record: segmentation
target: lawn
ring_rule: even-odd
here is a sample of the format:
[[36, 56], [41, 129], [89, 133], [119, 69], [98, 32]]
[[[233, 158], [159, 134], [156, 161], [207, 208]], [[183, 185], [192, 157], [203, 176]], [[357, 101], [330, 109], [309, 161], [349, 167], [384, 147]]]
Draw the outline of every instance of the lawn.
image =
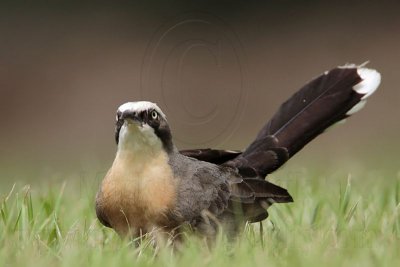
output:
[[185, 235], [186, 242], [179, 252], [173, 250], [167, 245], [155, 250], [148, 240], [143, 240], [142, 245], [138, 247], [133, 246], [131, 242], [122, 240], [111, 230], [100, 225], [96, 219], [93, 204], [99, 180], [85, 177], [56, 182], [49, 186], [33, 182], [31, 186], [18, 184], [5, 190], [4, 186], [1, 191], [8, 192], [0, 196], [1, 205], [0, 230], [0, 266], [186, 266], [368, 266], [400, 266], [400, 178], [396, 171], [381, 172], [365, 169], [361, 171], [348, 174], [331, 167], [322, 171], [309, 168], [295, 171], [282, 171], [271, 176], [273, 181], [289, 189], [295, 200], [293, 204], [276, 204], [269, 209], [270, 218], [263, 222], [264, 233], [260, 238], [259, 224], [248, 225], [239, 239], [233, 243], [227, 242], [224, 236], [220, 236], [212, 248], [207, 247], [202, 241], [189, 233]]

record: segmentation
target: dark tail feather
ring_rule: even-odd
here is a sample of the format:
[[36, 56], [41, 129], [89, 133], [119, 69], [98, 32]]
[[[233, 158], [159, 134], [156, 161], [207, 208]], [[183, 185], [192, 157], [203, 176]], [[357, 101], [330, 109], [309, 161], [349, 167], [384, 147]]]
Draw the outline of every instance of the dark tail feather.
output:
[[233, 159], [242, 153], [241, 151], [224, 150], [212, 149], [208, 149], [192, 149], [180, 150], [179, 152], [184, 155], [190, 157], [200, 160], [216, 164], [222, 164], [228, 161]]
[[364, 106], [366, 100], [379, 86], [381, 77], [377, 71], [353, 65], [349, 65], [333, 69], [314, 79], [303, 87], [282, 105], [272, 118], [261, 130], [254, 141], [241, 155], [226, 164], [249, 172], [249, 168], [260, 175], [264, 176], [277, 169], [309, 142], [332, 125], [346, 118], [356, 112]]

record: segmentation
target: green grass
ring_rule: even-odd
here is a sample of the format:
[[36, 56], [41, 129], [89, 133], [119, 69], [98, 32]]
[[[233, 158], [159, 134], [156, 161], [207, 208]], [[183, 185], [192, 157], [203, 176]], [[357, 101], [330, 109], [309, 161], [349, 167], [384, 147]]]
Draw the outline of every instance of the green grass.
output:
[[279, 204], [269, 208], [270, 218], [263, 223], [264, 233], [260, 238], [258, 224], [248, 225], [237, 242], [229, 243], [222, 235], [217, 241], [214, 247], [210, 249], [202, 241], [190, 234], [186, 234], [187, 241], [180, 252], [173, 251], [169, 246], [163, 246], [156, 252], [148, 240], [144, 240], [140, 247], [135, 247], [129, 241], [120, 240], [112, 230], [102, 227], [95, 218], [93, 203], [98, 181], [87, 183], [70, 180], [66, 183], [56, 183], [50, 186], [36, 185], [28, 186], [16, 185], [6, 193], [0, 196], [0, 265], [5, 266], [211, 266], [380, 266], [400, 266], [400, 182], [398, 174], [386, 174], [365, 170], [352, 176], [329, 169], [322, 172], [277, 173], [272, 178], [275, 182], [288, 188], [295, 200], [294, 204]]

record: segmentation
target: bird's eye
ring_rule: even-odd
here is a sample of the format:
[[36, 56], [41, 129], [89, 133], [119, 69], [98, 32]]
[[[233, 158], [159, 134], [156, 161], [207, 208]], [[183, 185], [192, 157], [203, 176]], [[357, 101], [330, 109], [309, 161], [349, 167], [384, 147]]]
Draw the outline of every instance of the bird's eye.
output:
[[153, 120], [156, 120], [158, 118], [158, 114], [154, 109], [151, 113], [151, 116]]

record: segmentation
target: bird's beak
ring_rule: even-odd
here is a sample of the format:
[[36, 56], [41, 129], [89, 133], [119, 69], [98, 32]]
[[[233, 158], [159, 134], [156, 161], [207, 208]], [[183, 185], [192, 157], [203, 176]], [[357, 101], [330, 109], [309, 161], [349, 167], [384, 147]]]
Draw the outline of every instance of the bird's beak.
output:
[[133, 124], [140, 125], [142, 124], [142, 120], [141, 119], [136, 112], [126, 111], [121, 114], [121, 118], [125, 123], [129, 124]]

